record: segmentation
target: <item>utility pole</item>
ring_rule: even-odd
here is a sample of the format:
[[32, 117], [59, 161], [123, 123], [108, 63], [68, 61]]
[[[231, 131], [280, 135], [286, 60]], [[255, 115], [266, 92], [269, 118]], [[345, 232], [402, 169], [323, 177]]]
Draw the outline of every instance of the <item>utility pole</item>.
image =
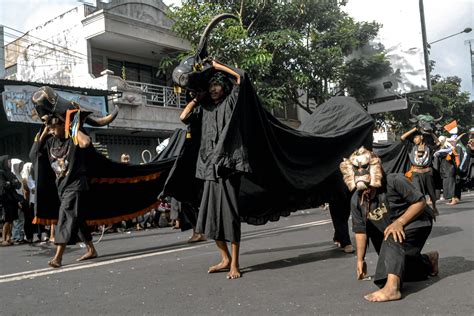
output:
[[0, 79], [4, 79], [5, 77], [5, 51], [4, 34], [4, 30], [3, 25], [0, 25], [0, 68]]
[[419, 0], [419, 8], [420, 14], [421, 28], [422, 34], [423, 48], [424, 54], [425, 68], [426, 74], [427, 88], [430, 92], [431, 90], [431, 82], [429, 65], [428, 46], [426, 33], [426, 29], [424, 13], [424, 9], [423, 0]]

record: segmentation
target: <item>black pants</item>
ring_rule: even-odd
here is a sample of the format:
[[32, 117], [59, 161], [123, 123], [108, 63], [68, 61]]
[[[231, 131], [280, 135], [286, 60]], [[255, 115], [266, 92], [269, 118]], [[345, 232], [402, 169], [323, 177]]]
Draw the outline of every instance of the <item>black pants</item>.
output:
[[383, 233], [372, 226], [370, 230], [368, 229], [367, 233], [375, 249], [379, 256], [375, 274], [374, 283], [381, 288], [386, 284], [388, 274], [393, 274], [399, 276], [401, 280], [401, 285], [405, 281], [417, 281], [426, 279], [432, 271], [432, 266], [427, 256], [420, 253], [431, 231], [432, 226], [428, 226], [410, 229], [405, 230], [406, 238], [403, 243], [399, 243], [393, 240], [392, 235], [385, 241]]
[[348, 221], [350, 214], [350, 196], [341, 196], [340, 200], [334, 199], [329, 202], [330, 208], [329, 208], [332, 221], [334, 229], [334, 235], [333, 240], [339, 242], [341, 247], [343, 248], [348, 245], [352, 245], [349, 232]]
[[58, 222], [55, 228], [55, 244], [75, 244], [77, 241], [78, 236], [82, 241], [87, 242], [92, 240], [91, 232], [80, 212], [81, 192], [79, 191], [65, 191], [60, 197], [61, 204], [60, 205]]

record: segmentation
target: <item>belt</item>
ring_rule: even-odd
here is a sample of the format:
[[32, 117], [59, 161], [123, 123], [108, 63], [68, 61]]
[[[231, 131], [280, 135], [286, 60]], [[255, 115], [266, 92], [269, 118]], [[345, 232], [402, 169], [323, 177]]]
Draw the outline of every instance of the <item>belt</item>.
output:
[[420, 173], [426, 173], [430, 171], [431, 169], [431, 167], [421, 167], [413, 166], [413, 172]]

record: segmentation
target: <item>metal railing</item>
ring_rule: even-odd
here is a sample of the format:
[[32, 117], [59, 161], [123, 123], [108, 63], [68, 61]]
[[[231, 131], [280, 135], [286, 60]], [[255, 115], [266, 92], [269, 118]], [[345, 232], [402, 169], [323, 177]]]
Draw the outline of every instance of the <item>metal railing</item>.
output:
[[183, 93], [176, 94], [173, 88], [171, 87], [164, 86], [146, 83], [131, 81], [126, 81], [129, 85], [140, 88], [140, 90], [145, 94], [146, 105], [153, 106], [171, 107], [180, 108], [185, 108], [186, 104], [185, 94]]

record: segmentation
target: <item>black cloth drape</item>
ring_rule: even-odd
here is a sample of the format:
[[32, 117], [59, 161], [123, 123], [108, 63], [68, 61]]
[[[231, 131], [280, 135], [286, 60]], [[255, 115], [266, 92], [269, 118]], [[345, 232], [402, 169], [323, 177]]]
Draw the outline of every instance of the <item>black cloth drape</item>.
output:
[[[372, 140], [373, 120], [353, 98], [338, 97], [318, 106], [315, 111], [302, 126], [302, 130], [296, 130], [285, 125], [263, 108], [247, 75], [240, 70], [234, 69], [241, 74], [241, 81], [237, 104], [234, 108], [229, 122], [222, 132], [215, 148], [214, 165], [243, 173], [239, 196], [239, 210], [242, 221], [252, 224], [264, 224], [268, 221], [275, 221], [295, 210], [317, 206], [328, 199], [328, 195], [334, 194], [334, 187], [341, 187], [342, 179], [338, 168], [343, 157], [347, 157], [357, 148], [364, 145], [370, 148]], [[187, 200], [186, 194], [192, 192], [179, 189], [179, 183], [188, 183], [195, 174], [189, 174], [190, 169], [195, 168], [196, 160], [184, 151], [177, 161], [165, 187], [165, 193], [183, 201]], [[189, 168], [188, 172], [182, 172], [182, 168]]]
[[[108, 224], [134, 218], [147, 212], [158, 205], [157, 198], [163, 187], [165, 181], [174, 162], [175, 157], [170, 158], [165, 155], [160, 159], [154, 162], [142, 165], [129, 165], [113, 161], [98, 153], [92, 145], [86, 149], [85, 157], [86, 171], [89, 189], [81, 195], [81, 213], [89, 225]], [[40, 147], [38, 142], [35, 142], [30, 153], [30, 157], [34, 164], [37, 194], [35, 206], [35, 216], [34, 223], [49, 224], [57, 222], [59, 207], [59, 200], [54, 173], [49, 162], [45, 149]]]

